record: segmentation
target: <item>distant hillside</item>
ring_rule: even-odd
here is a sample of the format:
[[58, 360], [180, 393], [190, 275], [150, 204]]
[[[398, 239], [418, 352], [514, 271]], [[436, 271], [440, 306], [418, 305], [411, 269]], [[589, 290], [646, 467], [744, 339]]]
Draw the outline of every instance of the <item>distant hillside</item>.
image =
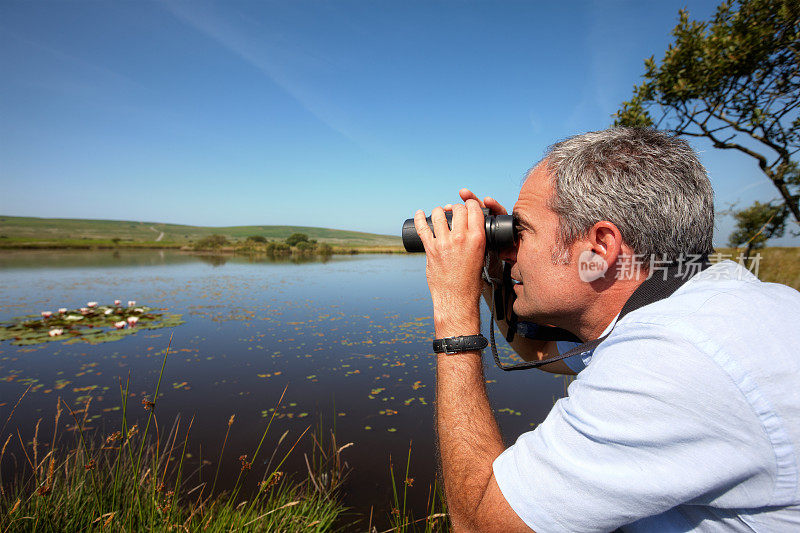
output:
[[53, 241], [89, 240], [108, 241], [118, 238], [121, 242], [138, 243], [158, 243], [158, 245], [186, 245], [212, 234], [221, 234], [232, 240], [243, 240], [250, 236], [260, 235], [270, 240], [282, 240], [294, 233], [305, 233], [312, 239], [335, 246], [369, 247], [402, 245], [400, 237], [360, 232], [301, 226], [254, 226], [208, 227], [146, 222], [78, 219], [53, 219], [29, 217], [0, 216], [0, 248], [5, 240], [8, 244], [23, 241], [40, 242]]

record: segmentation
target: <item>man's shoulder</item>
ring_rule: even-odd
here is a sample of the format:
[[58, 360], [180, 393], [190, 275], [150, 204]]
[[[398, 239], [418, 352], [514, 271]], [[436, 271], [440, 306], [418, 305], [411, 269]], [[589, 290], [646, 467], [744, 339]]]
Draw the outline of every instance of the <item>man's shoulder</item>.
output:
[[640, 328], [650, 325], [660, 325], [677, 333], [685, 331], [684, 325], [688, 322], [703, 329], [723, 331], [747, 324], [759, 324], [766, 322], [781, 323], [795, 321], [800, 311], [800, 292], [786, 285], [763, 282], [741, 265], [728, 260], [718, 263], [695, 275], [668, 298], [650, 304], [623, 317], [619, 325], [635, 325]]
[[[780, 371], [800, 363], [800, 328], [795, 327], [800, 312], [800, 292], [783, 285], [763, 282], [734, 262], [724, 261], [696, 274], [672, 295], [623, 316], [615, 325], [609, 336], [595, 350], [584, 377], [618, 382], [628, 375], [632, 384], [645, 386], [643, 377], [650, 376], [662, 381], [666, 376], [675, 376], [675, 387], [682, 388], [714, 384], [732, 393], [748, 379], [758, 386], [774, 383], [780, 387], [800, 387], [800, 375]], [[668, 395], [676, 392], [660, 387]]]

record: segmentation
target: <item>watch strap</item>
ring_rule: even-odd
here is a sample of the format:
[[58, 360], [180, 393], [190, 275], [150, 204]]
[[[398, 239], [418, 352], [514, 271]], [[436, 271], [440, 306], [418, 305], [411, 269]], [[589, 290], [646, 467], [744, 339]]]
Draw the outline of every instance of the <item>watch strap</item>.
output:
[[450, 337], [433, 340], [433, 352], [438, 353], [453, 354], [470, 351], [476, 351], [484, 349], [488, 346], [488, 340], [481, 334], [464, 336]]

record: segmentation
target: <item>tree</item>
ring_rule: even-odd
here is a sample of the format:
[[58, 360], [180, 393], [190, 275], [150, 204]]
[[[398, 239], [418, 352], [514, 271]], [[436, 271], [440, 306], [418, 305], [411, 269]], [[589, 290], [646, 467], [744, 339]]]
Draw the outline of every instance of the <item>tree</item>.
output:
[[284, 240], [290, 246], [296, 246], [300, 242], [307, 242], [309, 239], [308, 235], [301, 233], [294, 233]]
[[196, 243], [195, 248], [198, 249], [209, 249], [207, 248], [215, 249], [228, 244], [229, 243], [226, 237], [222, 235], [218, 234], [212, 234], [202, 238]]
[[732, 214], [736, 220], [736, 228], [729, 240], [729, 245], [735, 247], [746, 246], [744, 257], [749, 258], [753, 249], [762, 248], [770, 238], [783, 236], [785, 227], [785, 220], [789, 213], [785, 206], [777, 206], [770, 203], [763, 203], [756, 201], [752, 206]]
[[265, 237], [260, 235], [254, 235], [252, 236], [248, 236], [246, 240], [251, 242], [258, 243], [266, 243], [267, 241]]
[[[781, 196], [778, 205], [757, 204], [738, 213], [736, 235], [755, 220], [772, 214], [772, 208], [791, 213], [796, 222], [800, 222], [800, 172], [795, 158], [800, 148], [800, 3], [795, 0], [736, 0], [736, 10], [727, 2], [720, 3], [711, 22], [690, 21], [688, 11], [679, 10], [679, 24], [673, 29], [674, 42], [670, 44], [659, 66], [652, 56], [645, 61], [644, 82], [634, 87], [632, 100], [624, 102], [615, 116], [615, 125], [665, 128], [679, 135], [709, 139], [716, 148], [738, 151], [754, 159]], [[775, 216], [772, 223], [779, 222], [772, 235], [781, 234], [788, 218]]]
[[296, 246], [302, 242], [307, 242], [313, 244], [317, 242], [316, 240], [311, 240], [307, 234], [301, 233], [294, 233], [284, 240], [290, 246]]

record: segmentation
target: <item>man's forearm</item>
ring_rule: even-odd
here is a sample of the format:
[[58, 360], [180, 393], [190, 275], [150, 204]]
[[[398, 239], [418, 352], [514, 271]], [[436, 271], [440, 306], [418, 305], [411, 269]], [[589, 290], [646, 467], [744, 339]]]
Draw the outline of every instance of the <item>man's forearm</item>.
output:
[[[466, 352], [450, 356], [437, 355], [437, 426], [442, 467], [448, 506], [454, 525], [459, 529], [475, 529], [475, 513], [486, 493], [486, 488], [492, 479], [492, 462], [503, 450], [500, 434], [491, 412], [485, 390], [480, 352]], [[478, 201], [469, 198], [465, 204], [452, 206], [451, 228], [442, 209], [437, 206], [431, 214], [432, 230], [427, 223], [423, 211], [417, 211], [414, 218], [415, 228], [426, 250], [426, 274], [433, 304], [436, 338], [476, 334], [480, 332], [479, 302], [481, 291], [481, 274], [485, 251], [485, 219]]]
[[[457, 529], [473, 529], [473, 519], [491, 477], [493, 460], [504, 450], [501, 436], [490, 407], [486, 391], [480, 352], [465, 352], [453, 355], [439, 354], [437, 361], [436, 408], [439, 445], [448, 508], [454, 525]], [[454, 326], [446, 323], [436, 324], [437, 337], [473, 334], [480, 332], [479, 319], [472, 319]]]

